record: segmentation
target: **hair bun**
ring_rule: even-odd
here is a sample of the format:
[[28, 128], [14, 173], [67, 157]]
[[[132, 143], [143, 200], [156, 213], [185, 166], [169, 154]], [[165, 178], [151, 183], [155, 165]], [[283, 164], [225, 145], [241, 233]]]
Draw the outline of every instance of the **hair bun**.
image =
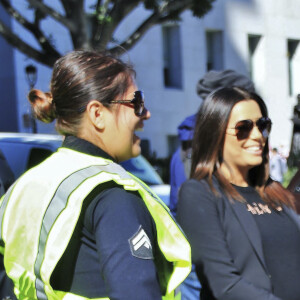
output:
[[53, 105], [52, 100], [52, 96], [50, 92], [45, 93], [40, 90], [36, 89], [34, 89], [30, 91], [28, 95], [28, 99], [32, 107], [34, 114], [34, 116], [38, 119], [43, 122], [48, 123], [52, 122], [55, 118], [55, 105]]

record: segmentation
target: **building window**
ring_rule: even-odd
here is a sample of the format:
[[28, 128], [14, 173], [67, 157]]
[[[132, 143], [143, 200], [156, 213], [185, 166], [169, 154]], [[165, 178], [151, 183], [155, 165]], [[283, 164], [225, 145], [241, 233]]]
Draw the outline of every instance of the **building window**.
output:
[[167, 87], [182, 88], [182, 67], [181, 52], [180, 29], [178, 25], [167, 25], [162, 27], [163, 37], [163, 48], [164, 70], [164, 85]]
[[295, 74], [296, 76], [297, 68], [299, 71], [299, 63], [297, 67], [297, 57], [299, 62], [299, 51], [298, 47], [299, 43], [299, 40], [295, 40], [289, 39], [287, 43], [288, 53], [288, 78], [289, 90], [289, 94], [290, 96], [294, 94], [294, 86], [295, 82], [294, 81], [296, 77]]
[[223, 32], [221, 31], [207, 31], [206, 34], [206, 38], [207, 62], [206, 60], [207, 67], [207, 71], [212, 70], [223, 70]]
[[248, 43], [249, 61], [249, 75], [252, 80], [254, 80], [255, 74], [254, 76], [255, 70], [255, 66], [257, 65], [257, 61], [256, 56], [258, 45], [261, 38], [261, 36], [259, 35], [248, 35]]

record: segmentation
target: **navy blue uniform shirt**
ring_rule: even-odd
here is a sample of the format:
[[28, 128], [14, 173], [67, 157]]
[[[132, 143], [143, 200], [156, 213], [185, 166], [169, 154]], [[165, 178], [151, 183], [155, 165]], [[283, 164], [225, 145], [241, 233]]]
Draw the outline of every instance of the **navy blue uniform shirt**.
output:
[[[159, 282], [159, 275], [156, 268], [157, 264], [166, 263], [157, 245], [155, 224], [141, 197], [136, 193], [129, 192], [112, 182], [108, 182], [97, 187], [85, 200], [81, 216], [69, 245], [54, 271], [51, 278], [51, 283], [54, 289], [58, 290], [67, 291], [90, 298], [101, 297], [108, 297], [112, 299], [152, 299], [150, 300], [161, 299], [162, 291]], [[62, 146], [81, 152], [114, 160], [110, 156], [99, 148], [84, 140], [71, 136], [67, 136]]]

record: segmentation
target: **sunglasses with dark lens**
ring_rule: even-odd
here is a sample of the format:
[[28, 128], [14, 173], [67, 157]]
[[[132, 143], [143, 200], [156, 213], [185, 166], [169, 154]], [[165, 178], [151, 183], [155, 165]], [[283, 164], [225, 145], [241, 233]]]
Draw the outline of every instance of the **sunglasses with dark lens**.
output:
[[128, 104], [133, 104], [134, 108], [135, 115], [139, 117], [143, 116], [145, 113], [146, 112], [145, 107], [145, 103], [144, 92], [139, 90], [140, 91], [136, 91], [132, 94], [134, 94], [134, 98], [131, 100], [114, 100], [109, 103], [113, 103]]
[[235, 129], [235, 136], [236, 134], [238, 140], [240, 140], [247, 139], [250, 135], [251, 131], [253, 130], [254, 126], [257, 126], [259, 130], [262, 134], [264, 138], [268, 137], [270, 133], [272, 125], [271, 119], [267, 117], [261, 117], [255, 122], [251, 120], [243, 120], [236, 123], [235, 127], [230, 129]]

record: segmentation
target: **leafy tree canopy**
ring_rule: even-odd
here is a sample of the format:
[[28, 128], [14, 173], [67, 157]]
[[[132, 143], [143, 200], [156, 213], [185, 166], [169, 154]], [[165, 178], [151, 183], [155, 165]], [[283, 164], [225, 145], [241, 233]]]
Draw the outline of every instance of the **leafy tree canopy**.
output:
[[[12, 46], [17, 48], [26, 55], [43, 64], [52, 67], [55, 61], [62, 55], [52, 41], [51, 28], [46, 29], [42, 25], [44, 19], [51, 18], [66, 28], [70, 35], [74, 49], [92, 49], [101, 51], [107, 50], [118, 55], [122, 48], [128, 50], [133, 47], [150, 28], [155, 25], [174, 20], [179, 21], [181, 13], [186, 10], [191, 10], [194, 16], [199, 18], [203, 16], [212, 8], [212, 3], [216, 0], [146, 0], [142, 1], [138, 0], [58, 0], [63, 8], [63, 13], [44, 3], [43, 0], [17, 0], [26, 4], [29, 10], [33, 10], [33, 20], [28, 20], [23, 13], [13, 6], [9, 0], [0, 0], [0, 4], [10, 17], [17, 21], [21, 26], [32, 34], [39, 45], [39, 49], [30, 44], [26, 41], [16, 32], [14, 32], [0, 17], [0, 33]], [[132, 30], [124, 40], [117, 42], [122, 47], [112, 46], [110, 42], [115, 40], [114, 34], [119, 24], [128, 17], [129, 19], [129, 14], [142, 5], [150, 12], [145, 19]], [[88, 3], [89, 9], [86, 9]]]

